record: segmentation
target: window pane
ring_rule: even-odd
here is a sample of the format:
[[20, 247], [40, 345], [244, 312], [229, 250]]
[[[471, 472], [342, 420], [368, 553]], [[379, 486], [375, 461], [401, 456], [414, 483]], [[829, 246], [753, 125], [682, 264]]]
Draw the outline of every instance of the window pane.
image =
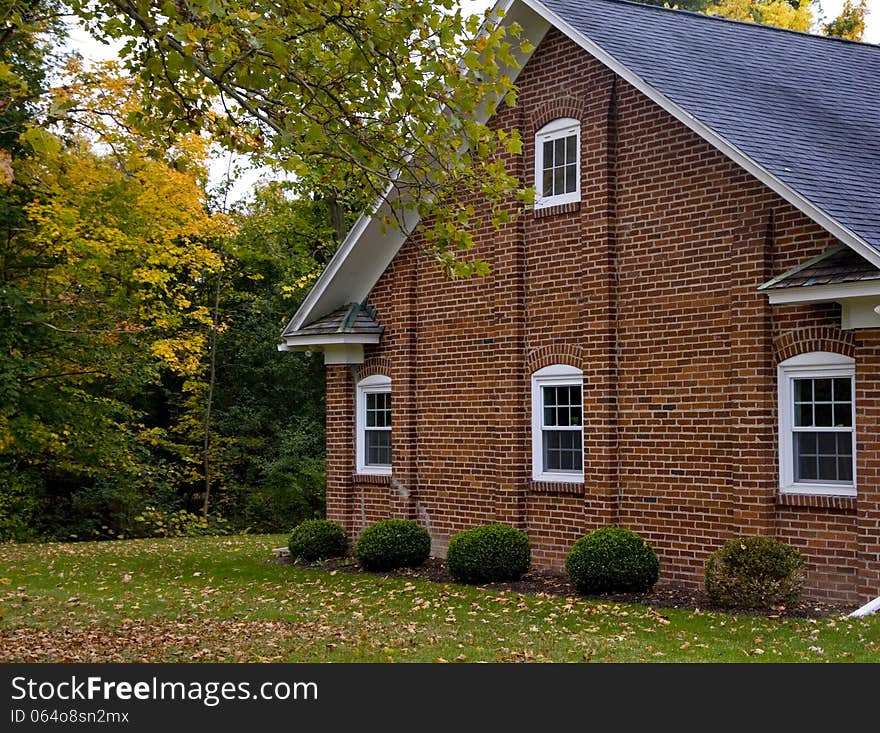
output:
[[576, 191], [577, 187], [577, 182], [576, 178], [577, 174], [577, 169], [575, 164], [565, 166], [565, 192], [570, 193]]
[[834, 384], [834, 400], [840, 402], [851, 402], [851, 379], [847, 377], [848, 378], [837, 378], [833, 380]]
[[822, 454], [833, 455], [837, 452], [837, 433], [818, 433], [818, 453]]
[[560, 431], [544, 430], [543, 435], [543, 454], [545, 471], [580, 471], [582, 467], [582, 431]]
[[554, 141], [555, 148], [553, 166], [559, 166], [563, 165], [565, 160], [566, 160], [565, 153], [566, 142], [564, 138], [560, 138]]
[[834, 424], [839, 427], [852, 427], [852, 408], [851, 403], [839, 403], [834, 405]]
[[852, 472], [852, 456], [839, 456], [837, 460], [838, 476], [839, 480], [844, 481], [851, 482], [853, 477]]
[[837, 461], [835, 457], [820, 456], [818, 459], [818, 480], [823, 481], [837, 481]]
[[564, 192], [565, 182], [565, 169], [562, 167], [554, 169], [554, 178], [553, 191], [554, 195], [559, 194]]
[[552, 406], [556, 405], [557, 393], [558, 388], [554, 387], [543, 387], [544, 402], [545, 406]]
[[365, 423], [366, 427], [391, 427], [391, 397], [390, 393], [366, 393], [366, 404]]
[[582, 426], [582, 410], [580, 406], [576, 407], [572, 407], [570, 410], [571, 419], [569, 424], [572, 426]]
[[374, 465], [387, 466], [391, 465], [391, 431], [377, 431], [367, 430], [365, 433], [365, 444], [366, 452], [365, 461], [366, 465]]
[[813, 425], [813, 408], [812, 404], [808, 403], [806, 404], [800, 404], [795, 406], [795, 425], [799, 427], [807, 427]]
[[553, 154], [554, 146], [553, 141], [548, 141], [543, 143], [543, 169], [546, 171], [554, 166], [554, 159]]
[[832, 397], [832, 379], [814, 379], [814, 399], [816, 402], [831, 401]]
[[577, 151], [576, 136], [570, 136], [566, 138], [566, 151], [565, 164], [571, 164], [576, 162], [576, 153]]
[[817, 454], [817, 443], [818, 435], [815, 433], [795, 433], [794, 440], [795, 450], [802, 454]]
[[817, 479], [817, 465], [815, 456], [803, 456], [796, 461], [796, 470], [795, 481], [808, 481]]
[[552, 168], [546, 168], [543, 172], [542, 196], [548, 196], [552, 195], [552, 190], [553, 172]]
[[850, 456], [852, 455], [852, 433], [837, 433], [837, 452], [839, 455]]
[[831, 404], [816, 403], [814, 407], [815, 422], [815, 426], [820, 427], [827, 427], [833, 425], [832, 406]]
[[808, 379], [795, 379], [795, 402], [812, 402], [812, 380]]

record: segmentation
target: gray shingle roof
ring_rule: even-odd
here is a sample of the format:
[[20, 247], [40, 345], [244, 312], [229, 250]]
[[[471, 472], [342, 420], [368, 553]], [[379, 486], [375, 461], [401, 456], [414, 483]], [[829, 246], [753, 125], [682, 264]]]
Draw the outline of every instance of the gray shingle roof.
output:
[[825, 38], [768, 27], [615, 0], [541, 0], [543, 4], [637, 75], [874, 248], [880, 252], [880, 46]]
[[761, 290], [781, 289], [804, 286], [836, 284], [880, 279], [880, 270], [875, 266], [847, 247], [839, 245], [828, 249], [819, 255], [806, 261], [774, 278], [760, 286]]
[[299, 336], [337, 334], [381, 334], [385, 328], [376, 321], [376, 312], [375, 307], [358, 303], [351, 303], [311, 323], [297, 331], [286, 330], [281, 337], [294, 335]]

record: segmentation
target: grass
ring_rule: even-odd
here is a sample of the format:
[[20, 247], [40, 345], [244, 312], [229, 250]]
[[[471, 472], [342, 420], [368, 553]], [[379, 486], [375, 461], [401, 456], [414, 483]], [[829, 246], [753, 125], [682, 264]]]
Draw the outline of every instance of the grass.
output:
[[643, 607], [540, 595], [527, 595], [417, 580], [337, 573], [267, 562], [273, 548], [286, 543], [282, 536], [244, 536], [220, 538], [169, 539], [67, 544], [0, 545], [0, 661], [255, 661], [314, 662], [547, 661], [668, 662], [731, 661], [797, 662], [838, 661], [880, 662], [880, 616], [854, 620], [839, 616], [820, 619], [771, 618]]

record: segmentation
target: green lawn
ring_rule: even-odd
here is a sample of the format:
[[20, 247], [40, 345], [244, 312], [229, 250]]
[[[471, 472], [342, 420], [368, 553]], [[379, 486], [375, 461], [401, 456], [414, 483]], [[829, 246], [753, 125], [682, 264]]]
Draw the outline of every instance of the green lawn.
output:
[[0, 545], [0, 662], [19, 661], [470, 661], [845, 661], [880, 662], [880, 618], [773, 619], [642, 607], [539, 595], [524, 595], [416, 580], [328, 572], [270, 563], [271, 549], [285, 543], [281, 536], [126, 541], [70, 544]]

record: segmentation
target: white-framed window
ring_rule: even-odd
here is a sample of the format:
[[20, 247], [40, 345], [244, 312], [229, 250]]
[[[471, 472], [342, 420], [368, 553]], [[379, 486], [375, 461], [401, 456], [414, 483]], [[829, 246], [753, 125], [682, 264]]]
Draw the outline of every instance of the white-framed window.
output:
[[580, 121], [570, 118], [559, 118], [545, 125], [535, 135], [535, 187], [536, 193], [535, 208], [540, 208], [580, 201]]
[[787, 493], [855, 496], [856, 489], [855, 361], [849, 357], [829, 352], [814, 352], [796, 356], [781, 362], [778, 367], [780, 489]]
[[374, 375], [361, 380], [356, 387], [356, 462], [358, 474], [390, 475], [392, 471], [392, 432], [391, 379], [383, 375]]
[[569, 365], [555, 364], [538, 370], [532, 374], [532, 427], [533, 479], [537, 481], [580, 483], [584, 481], [583, 458], [583, 371]]

